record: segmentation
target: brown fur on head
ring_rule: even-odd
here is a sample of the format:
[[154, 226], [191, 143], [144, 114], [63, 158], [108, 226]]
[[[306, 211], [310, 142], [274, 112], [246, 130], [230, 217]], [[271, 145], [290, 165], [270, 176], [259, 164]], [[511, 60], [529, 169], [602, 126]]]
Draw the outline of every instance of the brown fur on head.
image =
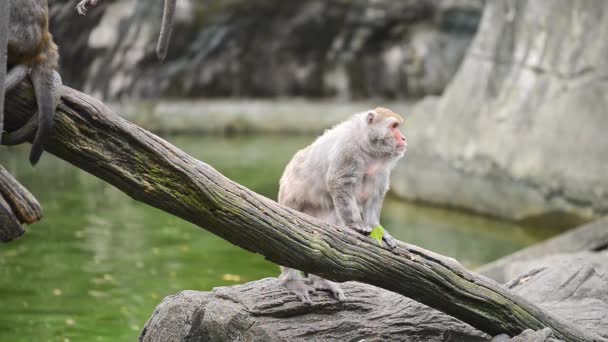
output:
[[397, 119], [400, 124], [404, 121], [402, 117], [389, 109], [382, 107], [378, 107], [373, 110], [378, 114], [379, 117], [393, 117]]

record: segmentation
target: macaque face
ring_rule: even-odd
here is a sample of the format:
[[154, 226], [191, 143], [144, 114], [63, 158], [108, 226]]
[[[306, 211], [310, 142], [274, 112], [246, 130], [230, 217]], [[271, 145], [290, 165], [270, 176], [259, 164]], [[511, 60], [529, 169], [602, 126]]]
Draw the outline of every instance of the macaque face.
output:
[[404, 153], [406, 149], [407, 143], [406, 139], [400, 129], [400, 122], [396, 119], [392, 117], [380, 117], [376, 115], [371, 116], [371, 112], [368, 118], [368, 123], [370, 131], [369, 137], [372, 148], [379, 156], [397, 158], [401, 157]]
[[392, 135], [395, 140], [396, 148], [397, 152], [402, 153], [404, 153], [406, 149], [407, 143], [405, 136], [402, 133], [399, 128], [399, 122], [395, 122], [390, 125], [390, 130]]

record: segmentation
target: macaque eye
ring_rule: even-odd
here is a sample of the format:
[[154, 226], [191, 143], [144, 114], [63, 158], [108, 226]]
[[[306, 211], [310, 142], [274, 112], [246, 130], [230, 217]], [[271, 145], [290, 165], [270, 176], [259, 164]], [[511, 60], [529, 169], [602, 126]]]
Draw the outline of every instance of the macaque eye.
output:
[[398, 128], [399, 124], [400, 123], [396, 122], [392, 124], [391, 127], [391, 128], [396, 129], [394, 128]]

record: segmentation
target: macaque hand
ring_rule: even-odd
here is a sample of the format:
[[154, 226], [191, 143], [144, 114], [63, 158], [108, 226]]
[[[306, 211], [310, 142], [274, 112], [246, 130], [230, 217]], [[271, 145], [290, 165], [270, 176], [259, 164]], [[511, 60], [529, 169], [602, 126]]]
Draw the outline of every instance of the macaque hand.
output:
[[354, 222], [350, 224], [347, 225], [347, 227], [352, 229], [364, 235], [368, 235], [372, 232], [372, 227], [369, 225], [363, 222], [359, 221], [360, 222]]
[[76, 9], [79, 14], [83, 16], [86, 15], [88, 10], [96, 6], [98, 2], [98, 0], [82, 0], [77, 4]]

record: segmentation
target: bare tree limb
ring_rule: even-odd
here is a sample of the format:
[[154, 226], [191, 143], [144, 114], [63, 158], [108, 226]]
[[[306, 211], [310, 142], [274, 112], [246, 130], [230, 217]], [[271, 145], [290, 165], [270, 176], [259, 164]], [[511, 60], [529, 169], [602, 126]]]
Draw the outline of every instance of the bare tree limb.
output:
[[[393, 251], [382, 248], [370, 238], [348, 232], [343, 228], [330, 225], [282, 206], [228, 179], [206, 164], [191, 157], [157, 136], [119, 117], [99, 101], [68, 87], [63, 87], [63, 97], [57, 113], [55, 129], [47, 151], [112, 184], [133, 198], [189, 221], [247, 250], [264, 255], [268, 260], [338, 281], [354, 280], [378, 286], [396, 292], [453, 316], [491, 335], [503, 334], [516, 335], [528, 328], [535, 330], [550, 327], [558, 337], [570, 341], [606, 341], [548, 313], [505, 289], [494, 281], [468, 271], [454, 260], [409, 244], [401, 243]], [[7, 98], [7, 129], [15, 129], [25, 122], [34, 109], [31, 87], [23, 81], [16, 92]]]
[[36, 198], [24, 187], [5, 169], [0, 164], [0, 241], [7, 242], [20, 237], [25, 231], [21, 225], [24, 223], [29, 225], [39, 221], [42, 216], [42, 210]]

